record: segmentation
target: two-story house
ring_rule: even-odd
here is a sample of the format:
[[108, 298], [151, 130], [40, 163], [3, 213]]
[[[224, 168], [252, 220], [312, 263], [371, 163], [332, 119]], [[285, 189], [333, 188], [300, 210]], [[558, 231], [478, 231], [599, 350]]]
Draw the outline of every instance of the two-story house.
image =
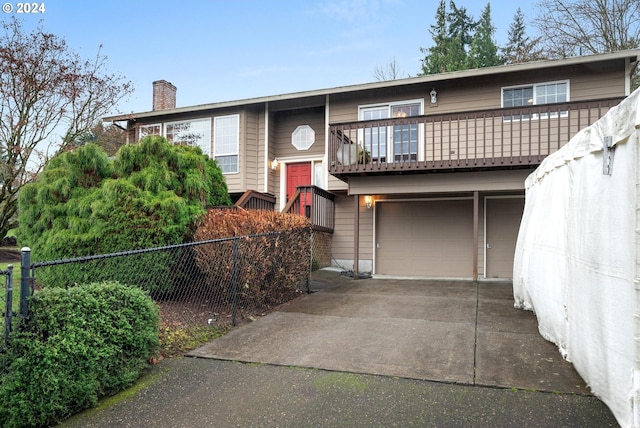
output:
[[515, 243], [523, 209], [525, 177], [546, 157], [568, 141], [578, 130], [594, 122], [631, 92], [630, 76], [637, 66], [640, 50], [510, 65], [185, 107], [175, 107], [176, 87], [165, 81], [154, 82], [153, 111], [107, 117], [108, 122], [126, 122], [129, 142], [157, 133], [176, 143], [199, 145], [223, 170], [230, 193], [238, 200], [250, 189], [253, 196], [271, 201], [273, 208], [307, 214], [320, 229], [331, 233], [332, 263], [357, 271], [369, 271], [377, 275], [458, 278], [511, 278]]

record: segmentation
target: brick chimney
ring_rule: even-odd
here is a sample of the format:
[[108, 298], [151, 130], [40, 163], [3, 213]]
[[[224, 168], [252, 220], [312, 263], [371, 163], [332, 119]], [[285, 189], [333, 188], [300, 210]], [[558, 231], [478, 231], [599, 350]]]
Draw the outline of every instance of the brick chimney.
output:
[[176, 107], [176, 94], [177, 88], [172, 84], [164, 80], [153, 81], [153, 111], [160, 110], [168, 109], [172, 109]]

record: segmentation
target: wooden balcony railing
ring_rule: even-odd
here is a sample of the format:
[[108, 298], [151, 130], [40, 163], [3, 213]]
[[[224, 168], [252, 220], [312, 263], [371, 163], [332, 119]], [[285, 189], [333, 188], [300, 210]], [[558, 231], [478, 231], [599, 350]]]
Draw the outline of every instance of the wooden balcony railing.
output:
[[296, 192], [287, 203], [282, 212], [297, 214], [305, 216], [310, 219], [313, 229], [326, 232], [333, 233], [335, 221], [334, 195], [316, 186], [299, 186]]
[[329, 144], [329, 173], [342, 178], [351, 175], [420, 172], [436, 170], [499, 169], [536, 166], [548, 155], [557, 150], [581, 129], [592, 124], [623, 99], [619, 97], [594, 101], [560, 103], [535, 106], [395, 118], [330, 124]]
[[254, 190], [247, 190], [238, 200], [235, 204], [236, 207], [238, 207], [250, 210], [274, 210], [275, 206], [276, 200], [275, 196], [258, 192]]

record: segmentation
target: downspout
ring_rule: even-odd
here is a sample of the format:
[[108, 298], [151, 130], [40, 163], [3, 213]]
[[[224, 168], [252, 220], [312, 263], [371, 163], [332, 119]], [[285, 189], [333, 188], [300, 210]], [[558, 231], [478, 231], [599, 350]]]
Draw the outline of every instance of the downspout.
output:
[[354, 196], [354, 252], [353, 275], [353, 279], [355, 280], [359, 279], [359, 197], [359, 193]]

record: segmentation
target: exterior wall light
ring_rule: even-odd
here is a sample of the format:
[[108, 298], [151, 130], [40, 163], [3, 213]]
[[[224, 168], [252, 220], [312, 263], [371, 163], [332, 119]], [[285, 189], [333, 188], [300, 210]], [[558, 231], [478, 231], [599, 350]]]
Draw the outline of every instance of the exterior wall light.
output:
[[432, 104], [436, 104], [437, 102], [437, 93], [435, 89], [432, 89], [430, 93], [431, 102]]
[[372, 196], [368, 195], [364, 197], [365, 201], [366, 208], [369, 209], [372, 207]]
[[271, 170], [274, 171], [278, 168], [279, 163], [277, 159], [274, 159], [271, 163]]

